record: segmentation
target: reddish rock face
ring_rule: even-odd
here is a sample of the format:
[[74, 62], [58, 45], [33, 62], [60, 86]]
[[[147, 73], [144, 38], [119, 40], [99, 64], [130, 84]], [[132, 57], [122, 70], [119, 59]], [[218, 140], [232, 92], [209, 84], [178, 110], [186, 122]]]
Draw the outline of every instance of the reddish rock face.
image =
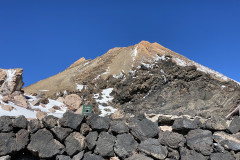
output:
[[22, 80], [23, 69], [8, 69], [10, 70], [4, 69], [0, 69], [0, 94], [3, 95], [8, 95], [14, 92], [15, 91], [20, 91], [22, 87], [24, 84]]

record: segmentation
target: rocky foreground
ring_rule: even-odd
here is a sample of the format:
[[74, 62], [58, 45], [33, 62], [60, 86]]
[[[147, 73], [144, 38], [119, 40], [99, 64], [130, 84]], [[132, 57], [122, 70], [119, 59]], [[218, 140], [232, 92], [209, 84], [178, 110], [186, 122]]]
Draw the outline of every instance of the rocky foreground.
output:
[[50, 115], [45, 117], [41, 120], [34, 119], [29, 121], [23, 116], [15, 117], [4, 116], [0, 117], [0, 160], [7, 160], [11, 159], [26, 160], [50, 159], [63, 160], [102, 160], [106, 159], [117, 160], [121, 159], [132, 160], [151, 160], [155, 159], [162, 160], [164, 159], [169, 160], [232, 160], [240, 158], [240, 136], [239, 132], [240, 128], [239, 117], [234, 117], [232, 121], [228, 121], [220, 117], [216, 117], [212, 119], [203, 119], [199, 117], [192, 118], [188, 117], [176, 117], [163, 115], [159, 116], [156, 122], [147, 119], [144, 115], [140, 115], [133, 117], [119, 113], [115, 113], [110, 117], [100, 117], [93, 114], [85, 117], [81, 115], [70, 112], [66, 112], [60, 119]]

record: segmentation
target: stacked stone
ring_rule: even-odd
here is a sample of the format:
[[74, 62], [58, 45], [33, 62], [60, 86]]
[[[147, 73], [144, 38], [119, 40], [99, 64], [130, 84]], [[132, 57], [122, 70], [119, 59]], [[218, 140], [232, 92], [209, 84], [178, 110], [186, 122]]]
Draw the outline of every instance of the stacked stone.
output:
[[240, 155], [240, 121], [239, 117], [234, 117], [230, 124], [224, 119], [220, 117], [213, 117], [210, 119], [204, 120], [196, 118], [194, 119], [183, 117], [175, 119], [168, 119], [160, 117], [157, 122], [153, 122], [147, 119], [143, 114], [135, 117], [127, 117], [116, 118], [100, 117], [96, 115], [90, 115], [86, 117], [71, 112], [67, 112], [59, 119], [50, 115], [43, 118], [41, 121], [36, 119], [28, 121], [25, 117], [10, 117], [6, 116], [0, 117], [0, 160], [17, 159], [33, 159], [80, 160], [102, 160], [106, 159], [117, 160], [127, 159], [128, 160], [151, 160], [156, 159], [160, 160], [164, 159], [169, 160], [208, 160], [230, 160], [239, 159]]

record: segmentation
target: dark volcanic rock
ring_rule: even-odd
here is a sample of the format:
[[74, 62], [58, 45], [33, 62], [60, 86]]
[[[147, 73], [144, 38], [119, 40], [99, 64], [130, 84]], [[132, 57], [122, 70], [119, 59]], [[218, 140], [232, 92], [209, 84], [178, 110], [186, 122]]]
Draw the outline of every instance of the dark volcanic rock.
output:
[[89, 117], [88, 121], [87, 121], [93, 130], [102, 131], [107, 131], [109, 128], [110, 123], [110, 119], [106, 117], [102, 117], [95, 115], [93, 115]]
[[104, 157], [105, 156], [114, 156], [114, 149], [113, 149], [115, 141], [116, 138], [112, 135], [106, 132], [101, 132], [98, 139], [96, 143], [96, 147], [94, 151], [96, 153]]
[[178, 151], [171, 148], [168, 148], [168, 158], [174, 159], [175, 160], [179, 160], [180, 156], [179, 152]]
[[110, 130], [114, 133], [120, 134], [129, 132], [129, 130], [125, 122], [123, 121], [111, 121], [110, 124]]
[[162, 159], [166, 158], [166, 157], [168, 153], [168, 152], [167, 148], [161, 145], [157, 139], [154, 139], [151, 138], [147, 139], [143, 141], [142, 141], [138, 147], [139, 150], [157, 159]]
[[234, 134], [240, 131], [240, 117], [239, 116], [235, 116], [231, 122], [228, 128], [229, 131]]
[[12, 153], [14, 150], [15, 152], [15, 144], [16, 146], [15, 138], [15, 134], [13, 133], [0, 133], [0, 156], [6, 155]]
[[49, 131], [45, 129], [40, 129], [35, 133], [31, 135], [31, 139], [30, 142], [27, 147], [31, 152], [35, 153], [41, 158], [50, 158], [58, 154], [62, 154], [65, 150], [63, 145], [59, 142], [53, 138], [53, 136], [50, 131]]
[[188, 133], [186, 138], [187, 140], [187, 145], [192, 149], [202, 153], [204, 155], [210, 155], [213, 151], [212, 144], [213, 146], [213, 137], [211, 131], [199, 129], [195, 129], [197, 130], [192, 130]]
[[80, 152], [74, 156], [73, 156], [72, 160], [81, 160], [83, 158], [84, 152], [83, 150], [82, 152]]
[[0, 132], [11, 132], [13, 129], [12, 125], [12, 121], [10, 117], [8, 116], [1, 116], [0, 119]]
[[222, 130], [226, 130], [228, 126], [227, 124], [227, 120], [226, 122], [225, 117], [215, 116], [217, 115], [213, 116], [205, 122], [204, 127], [207, 129], [214, 130], [218, 130], [218, 131]]
[[29, 134], [27, 130], [23, 129], [19, 130], [16, 134], [16, 144], [15, 148], [16, 146], [16, 151], [21, 151], [19, 150], [25, 149], [28, 144], [29, 140]]
[[184, 160], [207, 160], [207, 158], [205, 158], [202, 154], [198, 153], [197, 152], [193, 150], [189, 150], [185, 148], [181, 147], [180, 150], [181, 159]]
[[211, 160], [235, 160], [235, 158], [228, 152], [224, 153], [213, 153], [210, 157]]
[[40, 121], [36, 119], [32, 119], [34, 120], [30, 120], [28, 123], [28, 127], [27, 125], [28, 130], [30, 133], [34, 133], [40, 129], [41, 127], [42, 129], [42, 125]]
[[57, 155], [56, 158], [56, 160], [72, 160], [70, 156], [61, 155]]
[[85, 137], [79, 133], [78, 132], [74, 132], [70, 134], [65, 140], [66, 151], [68, 155], [72, 156], [76, 154], [84, 149], [85, 149]]
[[174, 121], [171, 117], [172, 116], [168, 116], [160, 115], [158, 118], [158, 124], [161, 125], [173, 125]]
[[232, 135], [230, 135], [224, 132], [215, 132], [213, 135], [213, 139], [227, 150], [240, 151], [240, 140]]
[[66, 114], [65, 112], [63, 116], [59, 121], [60, 125], [64, 127], [68, 127], [73, 129], [78, 130], [80, 129], [80, 126], [84, 118], [85, 117], [79, 114], [75, 114], [72, 112], [66, 112]]
[[53, 116], [54, 115], [49, 115], [45, 116], [42, 120], [43, 124], [45, 127], [50, 129], [56, 127], [54, 126], [58, 126], [57, 125], [58, 118]]
[[16, 117], [13, 122], [13, 127], [17, 128], [26, 129], [27, 125], [27, 119], [23, 116], [18, 116], [20, 117]]
[[179, 131], [183, 133], [186, 133], [190, 130], [197, 129], [198, 127], [198, 122], [196, 121], [185, 118], [178, 118], [180, 119], [176, 119], [174, 122], [172, 127], [174, 131]]
[[126, 134], [121, 134], [117, 136], [117, 139], [114, 146], [114, 150], [117, 155], [122, 158], [125, 158], [131, 156], [136, 149], [138, 144], [134, 139], [132, 135], [130, 134], [128, 134], [124, 133]]
[[153, 122], [147, 119], [144, 119], [141, 121], [134, 118], [131, 118], [129, 124], [128, 123], [130, 131], [133, 136], [141, 141], [146, 139], [148, 138], [152, 138], [156, 136], [157, 136], [159, 131], [158, 126], [156, 122]]
[[176, 133], [168, 131], [162, 132], [160, 130], [159, 135], [159, 142], [162, 144], [172, 148], [176, 148], [175, 149], [179, 147], [184, 146], [185, 142], [186, 144], [186, 140], [183, 136], [183, 135]]
[[83, 160], [104, 160], [101, 156], [93, 154], [87, 153], [85, 153], [84, 156]]
[[89, 150], [91, 150], [95, 147], [97, 140], [98, 136], [98, 132], [96, 131], [92, 132], [90, 132], [86, 137], [86, 143]]
[[125, 160], [153, 160], [153, 159], [144, 155], [140, 154], [135, 154], [130, 157]]
[[73, 130], [69, 128], [65, 128], [56, 126], [55, 127], [51, 129], [56, 136], [59, 141], [64, 141], [64, 140]]

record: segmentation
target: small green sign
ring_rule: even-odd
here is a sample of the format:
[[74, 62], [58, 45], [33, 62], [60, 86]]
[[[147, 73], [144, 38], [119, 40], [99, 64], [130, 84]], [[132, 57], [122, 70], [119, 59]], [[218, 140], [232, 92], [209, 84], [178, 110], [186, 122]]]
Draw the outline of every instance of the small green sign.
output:
[[87, 115], [91, 113], [92, 111], [92, 106], [90, 105], [83, 105], [82, 108], [82, 115]]

